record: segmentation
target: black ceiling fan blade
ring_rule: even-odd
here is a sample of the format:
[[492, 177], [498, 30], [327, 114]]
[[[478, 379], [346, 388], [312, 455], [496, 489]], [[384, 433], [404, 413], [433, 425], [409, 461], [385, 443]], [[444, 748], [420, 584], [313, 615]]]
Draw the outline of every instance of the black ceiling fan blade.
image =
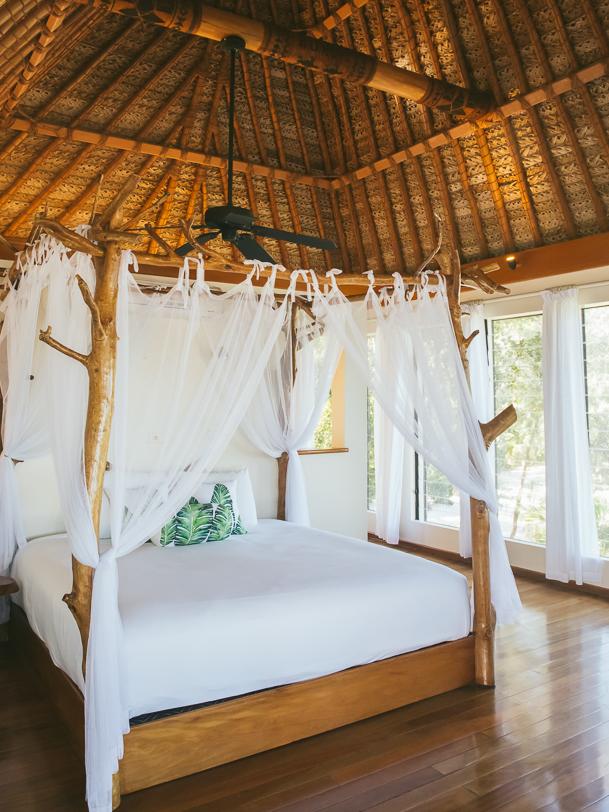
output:
[[250, 236], [242, 233], [237, 233], [234, 237], [227, 240], [236, 246], [239, 251], [243, 254], [246, 259], [276, 264], [274, 259], [265, 251], [266, 250]]
[[176, 254], [182, 257], [187, 255], [199, 245], [200, 246], [214, 238], [221, 232], [218, 231], [214, 231], [212, 232], [204, 233], [198, 236], [195, 241], [195, 244], [189, 242], [181, 246], [176, 249]]
[[294, 233], [257, 225], [253, 225], [251, 231], [258, 236], [259, 236], [311, 247], [328, 250], [334, 250], [337, 246], [333, 241], [312, 235]]

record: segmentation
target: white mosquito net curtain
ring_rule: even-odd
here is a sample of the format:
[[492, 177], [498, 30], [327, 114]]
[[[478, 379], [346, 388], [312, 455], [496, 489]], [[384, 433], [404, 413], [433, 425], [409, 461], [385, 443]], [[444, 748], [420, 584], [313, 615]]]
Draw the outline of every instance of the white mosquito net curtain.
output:
[[[441, 276], [433, 287], [425, 275], [417, 287], [406, 292], [398, 275], [393, 295], [378, 296], [371, 287], [364, 304], [351, 304], [333, 282], [322, 291], [312, 273], [314, 319], [292, 303], [297, 274], [293, 274], [289, 290], [277, 301], [274, 289], [275, 268], [264, 286], [255, 287], [251, 276], [222, 295], [213, 294], [204, 281], [201, 261], [195, 261], [195, 277], [191, 284], [188, 260], [169, 292], [143, 293], [129, 269], [136, 262], [131, 252], [123, 252], [120, 270], [117, 321], [118, 341], [114, 411], [106, 488], [110, 497], [111, 545], [98, 549], [85, 482], [83, 461], [88, 377], [83, 364], [35, 340], [40, 323], [49, 323], [55, 339], [82, 354], [90, 350], [90, 315], [77, 286], [78, 275], [94, 290], [95, 276], [91, 258], [78, 252], [69, 257], [61, 245], [45, 237], [44, 249], [30, 254], [24, 273], [4, 304], [5, 319], [0, 342], [5, 413], [3, 423], [4, 458], [0, 470], [1, 505], [15, 493], [11, 457], [24, 458], [52, 447], [61, 501], [72, 552], [79, 561], [95, 569], [85, 688], [87, 796], [91, 810], [111, 810], [111, 779], [122, 753], [122, 738], [129, 728], [129, 710], [125, 701], [121, 623], [118, 607], [117, 559], [139, 547], [181, 507], [211, 471], [239, 426], [265, 454], [290, 454], [287, 518], [308, 524], [306, 493], [297, 450], [311, 435], [325, 402], [340, 351], [345, 350], [404, 439], [464, 492], [486, 502], [491, 510], [492, 595], [499, 622], [512, 620], [520, 604], [496, 516], [496, 499], [484, 444], [458, 354]], [[17, 502], [1, 518], [0, 565], [7, 569], [17, 544], [24, 543]], [[382, 358], [369, 364], [367, 344], [357, 309], [373, 309]]]

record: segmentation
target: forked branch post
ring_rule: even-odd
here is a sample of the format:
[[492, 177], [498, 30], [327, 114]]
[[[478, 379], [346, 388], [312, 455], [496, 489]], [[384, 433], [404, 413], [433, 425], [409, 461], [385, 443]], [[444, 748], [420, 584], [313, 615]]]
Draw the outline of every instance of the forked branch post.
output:
[[[51, 347], [85, 366], [88, 373], [88, 400], [84, 446], [85, 480], [90, 502], [94, 529], [99, 538], [99, 530], [104, 476], [107, 462], [113, 410], [117, 342], [116, 321], [121, 243], [127, 235], [119, 230], [122, 205], [138, 183], [138, 177], [134, 175], [102, 215], [95, 217], [92, 227], [96, 242], [91, 241], [54, 221], [46, 219], [37, 221], [37, 225], [58, 238], [68, 249], [89, 253], [93, 258], [96, 274], [96, 283], [94, 295], [83, 277], [77, 276], [77, 281], [83, 300], [91, 313], [91, 351], [86, 355], [55, 340], [50, 327], [40, 332], [40, 339]], [[63, 597], [78, 624], [83, 650], [83, 673], [86, 668], [86, 657], [90, 623], [93, 570], [72, 557], [73, 580], [72, 591]]]
[[[488, 506], [482, 501], [471, 498], [470, 503], [472, 545], [472, 573], [474, 600], [475, 670], [477, 685], [491, 687], [495, 685], [494, 652], [495, 613], [491, 601], [489, 533], [490, 527]], [[454, 250], [451, 254], [451, 274], [447, 286], [450, 314], [462, 363], [469, 381], [468, 347], [479, 332], [475, 330], [469, 337], [464, 336], [461, 319], [462, 315], [460, 296], [462, 277], [458, 253]], [[510, 405], [488, 422], [480, 425], [486, 449], [517, 420], [515, 406]], [[483, 292], [493, 292], [500, 288], [481, 273], [469, 277]], [[501, 292], [510, 292], [503, 288]]]

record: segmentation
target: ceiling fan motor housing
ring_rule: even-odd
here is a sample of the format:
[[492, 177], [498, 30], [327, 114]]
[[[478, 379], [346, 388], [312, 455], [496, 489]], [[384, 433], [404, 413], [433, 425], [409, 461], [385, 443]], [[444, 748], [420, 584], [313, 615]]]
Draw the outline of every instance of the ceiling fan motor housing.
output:
[[254, 223], [254, 217], [251, 211], [245, 208], [230, 206], [217, 206], [208, 208], [205, 214], [205, 225], [208, 227], [219, 228], [221, 229], [226, 227], [250, 230]]

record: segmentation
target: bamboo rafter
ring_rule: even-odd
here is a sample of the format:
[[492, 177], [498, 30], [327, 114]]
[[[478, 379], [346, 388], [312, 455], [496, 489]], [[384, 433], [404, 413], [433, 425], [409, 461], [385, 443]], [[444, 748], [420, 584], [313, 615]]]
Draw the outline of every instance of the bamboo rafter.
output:
[[52, 7], [41, 32], [38, 37], [34, 47], [16, 81], [10, 90], [9, 95], [4, 107], [5, 113], [10, 113], [15, 107], [27, 89], [32, 78], [49, 52], [49, 46], [54, 42], [56, 33], [60, 29], [73, 6], [71, 0], [56, 0]]
[[[73, 128], [15, 117], [9, 124], [11, 129], [36, 135], [93, 145], [138, 154], [154, 156], [186, 163], [222, 169], [226, 167], [226, 159], [218, 156], [190, 149], [167, 146], [127, 137], [80, 128]], [[329, 189], [332, 182], [322, 177], [304, 175], [286, 170], [236, 159], [234, 165], [237, 172], [251, 172], [262, 177], [292, 182], [303, 185]]]

